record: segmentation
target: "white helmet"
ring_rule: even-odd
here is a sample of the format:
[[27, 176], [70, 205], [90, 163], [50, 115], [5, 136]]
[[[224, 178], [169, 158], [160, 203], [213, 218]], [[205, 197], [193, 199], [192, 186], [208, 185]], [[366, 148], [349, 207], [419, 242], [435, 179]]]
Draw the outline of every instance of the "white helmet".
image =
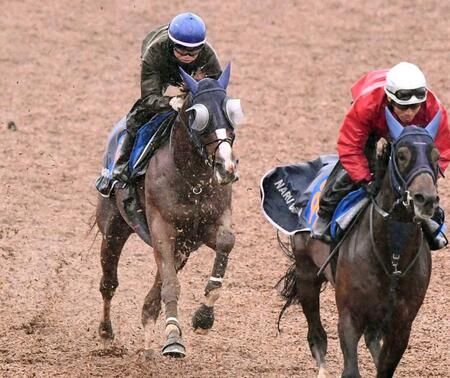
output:
[[400, 62], [389, 70], [386, 78], [385, 91], [388, 97], [397, 104], [403, 105], [407, 105], [421, 103], [425, 101], [427, 96], [426, 81], [424, 74], [416, 65], [406, 62]]

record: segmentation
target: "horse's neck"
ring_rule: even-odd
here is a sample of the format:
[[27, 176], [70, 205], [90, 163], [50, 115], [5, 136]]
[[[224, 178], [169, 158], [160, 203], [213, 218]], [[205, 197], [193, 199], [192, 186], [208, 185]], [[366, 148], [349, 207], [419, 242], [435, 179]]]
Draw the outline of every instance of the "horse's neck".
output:
[[180, 118], [177, 118], [173, 127], [170, 143], [171, 147], [172, 158], [179, 174], [193, 184], [197, 181], [203, 180], [211, 175], [208, 171], [205, 162], [197, 150], [185, 126]]
[[[409, 244], [417, 246], [420, 236], [421, 228], [416, 226], [413, 222], [413, 213], [402, 205], [393, 207], [397, 199], [391, 184], [389, 172], [387, 171], [376, 199], [377, 204], [386, 212], [390, 212], [390, 216], [386, 219], [376, 211], [373, 211], [374, 215], [373, 222], [373, 227], [375, 239], [381, 244], [383, 239], [389, 244], [388, 239], [393, 239], [392, 233], [399, 234], [393, 238], [401, 237], [405, 245]], [[404, 248], [407, 255], [416, 253], [417, 248]], [[390, 252], [392, 245], [386, 245], [386, 250]]]

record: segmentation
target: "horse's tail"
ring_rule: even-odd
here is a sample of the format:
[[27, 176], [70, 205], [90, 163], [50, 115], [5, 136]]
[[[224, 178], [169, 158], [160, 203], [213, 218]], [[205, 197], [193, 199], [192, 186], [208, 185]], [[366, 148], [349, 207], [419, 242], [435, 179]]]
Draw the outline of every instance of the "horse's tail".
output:
[[287, 243], [282, 241], [279, 236], [279, 234], [277, 231], [277, 239], [281, 249], [290, 260], [293, 261], [292, 265], [289, 267], [286, 273], [278, 282], [275, 286], [279, 291], [280, 295], [284, 298], [286, 302], [281, 310], [278, 318], [277, 327], [279, 332], [281, 332], [280, 327], [280, 322], [282, 317], [284, 313], [291, 305], [299, 302], [298, 298], [297, 277], [296, 267], [295, 263], [295, 259], [292, 248], [292, 244], [289, 242]]
[[280, 322], [283, 315], [287, 308], [293, 304], [299, 302], [298, 297], [297, 280], [297, 276], [295, 262], [289, 268], [285, 275], [280, 279], [276, 286], [279, 290], [280, 294], [286, 301], [281, 310], [279, 314], [277, 325], [278, 331], [281, 332], [280, 326]]
[[[97, 224], [96, 213], [94, 212], [90, 217], [88, 222], [88, 226], [89, 228], [86, 234], [86, 237], [90, 236]], [[89, 252], [91, 250], [99, 233], [100, 233], [100, 229], [98, 228], [97, 227], [97, 231], [95, 234], [91, 244], [89, 248]]]

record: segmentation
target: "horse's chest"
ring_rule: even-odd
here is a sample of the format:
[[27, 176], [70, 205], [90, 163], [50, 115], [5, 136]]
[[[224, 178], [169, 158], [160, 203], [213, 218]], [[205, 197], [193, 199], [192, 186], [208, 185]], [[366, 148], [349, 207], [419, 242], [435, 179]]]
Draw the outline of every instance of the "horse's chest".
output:
[[219, 203], [215, 203], [214, 201], [206, 201], [200, 197], [198, 198], [194, 198], [188, 201], [177, 202], [177, 205], [173, 210], [172, 216], [174, 221], [183, 223], [188, 222], [194, 222], [207, 223], [212, 222], [221, 216], [224, 210], [223, 205]]

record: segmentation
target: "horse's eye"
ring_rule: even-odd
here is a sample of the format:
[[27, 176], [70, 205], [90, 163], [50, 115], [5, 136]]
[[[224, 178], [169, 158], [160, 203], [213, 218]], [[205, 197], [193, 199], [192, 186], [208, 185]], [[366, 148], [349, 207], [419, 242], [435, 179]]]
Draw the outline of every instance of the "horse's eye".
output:
[[430, 159], [432, 163], [437, 163], [439, 161], [440, 155], [439, 150], [437, 148], [433, 148], [431, 151], [430, 155]]
[[400, 147], [398, 151], [397, 152], [397, 159], [399, 164], [405, 166], [410, 161], [411, 157], [411, 151], [406, 147]]

